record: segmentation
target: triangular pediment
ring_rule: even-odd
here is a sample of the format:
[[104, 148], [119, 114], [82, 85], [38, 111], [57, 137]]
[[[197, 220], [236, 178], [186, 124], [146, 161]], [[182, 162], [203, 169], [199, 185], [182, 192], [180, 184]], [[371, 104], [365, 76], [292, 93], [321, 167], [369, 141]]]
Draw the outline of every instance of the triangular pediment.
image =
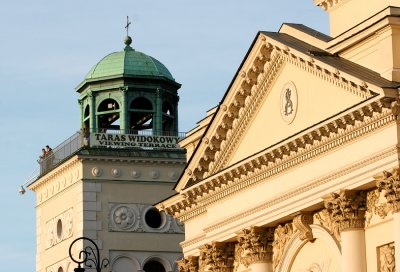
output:
[[270, 147], [281, 143], [312, 127], [331, 119], [336, 118], [342, 113], [367, 103], [374, 96], [382, 95], [385, 83], [389, 89], [390, 82], [383, 79], [378, 75], [369, 70], [321, 50], [285, 34], [260, 32], [253, 43], [208, 127], [189, 162], [185, 171], [175, 189], [180, 191], [197, 183], [203, 179], [221, 171]]

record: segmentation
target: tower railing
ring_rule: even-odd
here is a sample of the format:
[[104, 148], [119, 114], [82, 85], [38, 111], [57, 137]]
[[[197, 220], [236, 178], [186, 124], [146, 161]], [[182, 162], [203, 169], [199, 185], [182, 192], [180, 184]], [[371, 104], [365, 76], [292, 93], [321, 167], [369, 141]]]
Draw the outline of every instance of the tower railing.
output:
[[[179, 148], [177, 142], [186, 136], [186, 134], [181, 132], [162, 132], [158, 133], [151, 130], [130, 130], [108, 129], [99, 129], [90, 133], [83, 130], [77, 132], [57, 146], [44, 157], [38, 160], [40, 170], [35, 178], [30, 178], [32, 182], [41, 176], [49, 172], [62, 162], [73, 155], [79, 150], [84, 147], [91, 147], [124, 148], [136, 148], [149, 150], [154, 149], [160, 149]], [[126, 142], [109, 141], [111, 139], [115, 140], [115, 135], [119, 135], [119, 139], [125, 138]], [[104, 145], [99, 145], [99, 141], [95, 142], [96, 138], [100, 139], [105, 137]], [[158, 145], [147, 143], [152, 140], [160, 143]], [[163, 140], [166, 143], [161, 143]], [[117, 146], [116, 143], [120, 143]]]

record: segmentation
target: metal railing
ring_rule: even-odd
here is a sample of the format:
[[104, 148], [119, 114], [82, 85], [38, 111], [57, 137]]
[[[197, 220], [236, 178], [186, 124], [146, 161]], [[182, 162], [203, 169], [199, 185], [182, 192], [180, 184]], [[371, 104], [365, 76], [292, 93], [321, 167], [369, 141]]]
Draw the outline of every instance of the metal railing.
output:
[[[40, 170], [38, 174], [37, 178], [47, 173], [53, 169], [59, 164], [66, 159], [77, 152], [80, 149], [85, 146], [89, 146], [89, 138], [90, 134], [82, 131], [76, 133], [60, 144], [45, 156], [45, 157], [38, 160], [40, 166]], [[186, 135], [185, 133], [169, 132], [155, 133], [151, 130], [125, 130], [109, 129], [105, 130], [100, 128], [98, 131], [90, 133], [104, 133], [117, 135], [118, 134], [129, 134], [143, 136], [169, 136], [176, 137], [180, 139], [184, 138]]]

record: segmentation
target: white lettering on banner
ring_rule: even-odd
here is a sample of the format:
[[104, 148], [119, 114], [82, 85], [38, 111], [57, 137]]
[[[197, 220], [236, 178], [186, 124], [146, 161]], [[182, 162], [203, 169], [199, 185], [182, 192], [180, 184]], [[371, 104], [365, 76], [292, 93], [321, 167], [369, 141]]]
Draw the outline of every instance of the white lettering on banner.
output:
[[179, 138], [172, 136], [153, 136], [126, 134], [118, 134], [96, 133], [90, 133], [90, 146], [119, 147], [131, 147], [154, 148], [161, 148], [170, 149], [179, 148], [178, 142]]

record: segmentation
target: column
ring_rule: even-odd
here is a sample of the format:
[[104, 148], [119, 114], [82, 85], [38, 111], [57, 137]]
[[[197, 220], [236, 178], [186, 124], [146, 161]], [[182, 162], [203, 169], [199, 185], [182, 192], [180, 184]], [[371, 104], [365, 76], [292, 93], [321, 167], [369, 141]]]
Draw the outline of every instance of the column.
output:
[[156, 91], [156, 106], [154, 118], [153, 123], [153, 133], [155, 133], [155, 135], [162, 135], [163, 130], [162, 125], [162, 117], [163, 119], [162, 110], [162, 96], [161, 91], [162, 90], [158, 89]]
[[234, 265], [234, 248], [235, 244], [231, 242], [224, 243], [220, 242], [216, 242], [204, 245], [201, 249], [200, 257], [199, 262], [199, 271], [204, 272], [232, 272]]
[[97, 126], [95, 102], [95, 97], [92, 91], [91, 90], [88, 94], [89, 100], [89, 107], [90, 115], [89, 126], [90, 132], [96, 132], [97, 130]]
[[395, 263], [397, 270], [400, 266], [400, 188], [399, 167], [389, 172], [385, 170], [382, 174], [375, 177], [376, 181], [376, 185], [379, 191], [382, 191], [387, 201], [391, 211], [392, 211], [394, 224], [394, 234], [395, 256]]
[[129, 128], [129, 122], [128, 117], [129, 119], [127, 104], [127, 99], [126, 99], [128, 87], [122, 87], [120, 88], [121, 94], [121, 98], [120, 117], [120, 127], [121, 133], [130, 133], [127, 131]]
[[238, 238], [240, 250], [240, 263], [251, 269], [251, 272], [273, 272], [273, 268], [272, 261], [273, 250], [272, 243], [274, 235], [274, 228], [269, 228], [254, 227], [242, 230], [242, 234]]
[[340, 194], [333, 193], [329, 198], [325, 200], [325, 205], [330, 215], [331, 219], [334, 224], [338, 224], [339, 228], [342, 248], [342, 271], [347, 272], [366, 272], [366, 262], [365, 239], [364, 225], [365, 223], [366, 199], [366, 192], [362, 191], [352, 191], [346, 190], [339, 193]]

